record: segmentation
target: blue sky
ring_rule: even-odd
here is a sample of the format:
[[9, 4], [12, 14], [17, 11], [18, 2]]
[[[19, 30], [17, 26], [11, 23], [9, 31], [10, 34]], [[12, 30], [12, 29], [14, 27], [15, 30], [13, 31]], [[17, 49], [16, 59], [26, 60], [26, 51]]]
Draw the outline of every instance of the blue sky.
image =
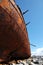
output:
[[43, 48], [43, 0], [15, 0], [16, 2], [20, 7], [22, 11], [23, 12], [28, 9], [30, 11], [24, 15], [24, 18], [26, 23], [30, 21], [31, 23], [27, 26], [28, 36], [31, 44], [35, 44], [36, 46], [37, 47], [32, 47], [31, 45], [31, 51], [34, 52], [35, 52], [36, 49], [41, 48], [39, 49]]

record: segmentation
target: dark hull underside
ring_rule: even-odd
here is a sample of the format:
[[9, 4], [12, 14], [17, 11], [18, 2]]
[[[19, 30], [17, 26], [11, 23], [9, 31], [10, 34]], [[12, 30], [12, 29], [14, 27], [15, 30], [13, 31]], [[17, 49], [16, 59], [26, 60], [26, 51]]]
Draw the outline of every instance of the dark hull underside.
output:
[[[17, 17], [13, 16], [12, 17], [12, 13], [11, 15], [7, 10], [0, 6], [0, 62], [8, 62], [15, 59], [16, 60], [20, 59], [24, 59], [29, 58], [31, 54], [30, 53], [30, 44], [27, 36], [27, 32], [23, 31], [18, 22], [18, 21]], [[21, 19], [21, 21], [22, 21], [22, 20]]]

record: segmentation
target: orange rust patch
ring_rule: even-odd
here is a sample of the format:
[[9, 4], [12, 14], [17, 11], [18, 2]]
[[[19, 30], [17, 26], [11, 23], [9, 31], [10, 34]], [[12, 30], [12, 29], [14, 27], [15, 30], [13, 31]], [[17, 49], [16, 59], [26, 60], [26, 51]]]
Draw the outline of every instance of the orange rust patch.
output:
[[21, 18], [19, 16], [18, 21], [18, 23], [21, 24], [22, 22]]

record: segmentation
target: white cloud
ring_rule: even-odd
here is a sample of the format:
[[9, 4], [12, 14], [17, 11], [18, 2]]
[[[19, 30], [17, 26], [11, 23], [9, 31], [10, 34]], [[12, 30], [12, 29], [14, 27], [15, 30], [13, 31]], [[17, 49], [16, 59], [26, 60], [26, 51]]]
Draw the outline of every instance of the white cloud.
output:
[[40, 56], [43, 56], [43, 48], [39, 48], [37, 49], [33, 52], [30, 54], [34, 55], [38, 56], [36, 55]]

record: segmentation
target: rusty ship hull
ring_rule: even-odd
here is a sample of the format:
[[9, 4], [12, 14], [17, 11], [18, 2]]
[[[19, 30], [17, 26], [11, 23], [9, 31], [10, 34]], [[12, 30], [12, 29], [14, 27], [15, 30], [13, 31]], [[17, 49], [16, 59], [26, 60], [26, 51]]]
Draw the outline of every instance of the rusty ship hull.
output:
[[25, 23], [24, 19], [17, 6], [14, 1], [13, 3], [13, 1], [14, 0], [2, 0], [0, 3], [0, 62], [5, 62], [15, 59], [16, 60], [29, 58], [31, 54], [30, 51], [30, 42], [29, 41], [27, 32]]

